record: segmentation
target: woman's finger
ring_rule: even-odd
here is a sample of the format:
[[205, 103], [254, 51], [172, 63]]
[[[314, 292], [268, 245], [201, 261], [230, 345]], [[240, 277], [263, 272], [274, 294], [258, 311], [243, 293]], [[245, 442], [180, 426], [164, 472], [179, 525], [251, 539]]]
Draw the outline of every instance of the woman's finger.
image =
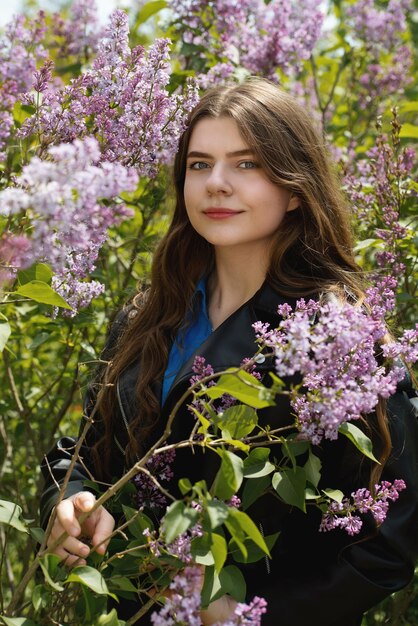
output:
[[82, 542], [75, 538], [69, 537], [62, 543], [62, 548], [71, 554], [80, 557], [87, 557], [90, 552], [90, 549], [88, 545]]
[[68, 498], [63, 500], [57, 505], [56, 510], [56, 519], [61, 525], [63, 529], [71, 536], [76, 536], [80, 534], [81, 530], [80, 525], [77, 520], [76, 511], [72, 498]]
[[103, 554], [106, 550], [109, 540], [108, 538], [111, 534], [113, 530], [115, 525], [115, 521], [113, 517], [104, 507], [100, 507], [97, 512], [98, 513], [96, 525], [94, 534], [92, 538], [92, 544], [95, 546], [99, 544], [102, 544], [97, 547], [97, 552]]

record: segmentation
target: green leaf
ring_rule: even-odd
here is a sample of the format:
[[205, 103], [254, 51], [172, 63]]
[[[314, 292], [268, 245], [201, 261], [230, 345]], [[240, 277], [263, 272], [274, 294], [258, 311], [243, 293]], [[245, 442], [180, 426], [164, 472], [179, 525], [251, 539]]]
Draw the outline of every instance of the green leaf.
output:
[[7, 626], [36, 626], [35, 622], [27, 618], [23, 617], [10, 618], [10, 617], [1, 616], [1, 620], [3, 620], [6, 625]]
[[231, 595], [236, 600], [239, 602], [245, 601], [246, 593], [246, 585], [244, 577], [240, 569], [233, 565], [229, 565], [221, 571], [219, 578], [221, 586], [222, 595], [227, 594]]
[[116, 592], [120, 591], [133, 592], [137, 593], [137, 588], [133, 584], [129, 578], [125, 577], [119, 577], [117, 578], [115, 577], [108, 580], [108, 585], [111, 590]]
[[238, 491], [243, 479], [243, 460], [232, 452], [225, 450], [216, 450], [222, 459], [220, 468], [215, 478], [213, 488], [215, 496], [222, 500], [227, 500]]
[[45, 282], [37, 280], [33, 280], [23, 285], [19, 286], [15, 293], [27, 297], [37, 302], [71, 310], [73, 309], [68, 303]]
[[222, 569], [226, 560], [228, 551], [226, 540], [223, 536], [213, 532], [212, 537], [212, 544], [211, 549], [214, 561], [215, 570], [218, 574]]
[[258, 447], [253, 449], [244, 461], [244, 477], [255, 478], [259, 478], [267, 475], [274, 471], [275, 467], [268, 459], [270, 452], [270, 448]]
[[229, 515], [230, 508], [223, 502], [216, 500], [210, 500], [207, 505], [207, 513], [210, 523], [211, 530], [218, 527], [223, 524]]
[[197, 523], [199, 516], [199, 512], [196, 510], [188, 507], [181, 501], [174, 501], [168, 508], [162, 523], [162, 532], [165, 536], [166, 543], [170, 543], [179, 536]]
[[201, 565], [208, 566], [214, 565], [215, 561], [211, 550], [212, 542], [210, 533], [204, 533], [202, 536], [194, 538], [191, 543], [191, 553], [195, 562]]
[[379, 464], [379, 462], [373, 454], [373, 447], [370, 438], [365, 435], [358, 427], [353, 424], [349, 422], [344, 422], [339, 428], [339, 432], [345, 436], [367, 457]]
[[199, 432], [202, 432], [206, 434], [208, 430], [211, 425], [211, 422], [196, 409], [197, 408], [189, 404], [189, 407], [201, 424], [201, 429], [200, 427]]
[[44, 282], [50, 284], [51, 278], [52, 280], [53, 273], [50, 267], [44, 263], [39, 263], [34, 265], [29, 268], [22, 270], [18, 271], [17, 277], [19, 284], [22, 285], [34, 281], [34, 280]]
[[360, 251], [364, 249], [379, 247], [379, 248], [383, 246], [385, 242], [381, 239], [375, 238], [371, 238], [360, 241], [355, 245], [354, 250], [356, 252]]
[[341, 490], [328, 488], [321, 491], [325, 494], [331, 499], [339, 503], [341, 503], [344, 497], [344, 494]]
[[288, 504], [299, 507], [304, 512], [306, 512], [305, 496], [306, 476], [304, 469], [300, 467], [295, 467], [294, 469], [281, 471], [274, 474], [272, 480], [272, 485], [282, 500]]
[[400, 111], [401, 113], [418, 111], [418, 102], [414, 101], [410, 101], [412, 102], [406, 102], [401, 104], [400, 107]]
[[28, 529], [31, 535], [38, 543], [42, 543], [44, 536], [45, 532], [42, 528], [36, 527], [32, 527]]
[[269, 488], [271, 483], [271, 479], [269, 475], [260, 478], [256, 478], [246, 481], [242, 497], [242, 508], [245, 510], [249, 508], [263, 493], [267, 489]]
[[214, 566], [210, 566], [205, 568], [205, 572], [204, 583], [201, 594], [201, 600], [203, 608], [207, 607], [210, 602], [217, 597], [221, 597], [222, 593], [220, 580]]
[[248, 453], [250, 446], [242, 441], [237, 439], [232, 439], [229, 434], [228, 431], [224, 430], [223, 429], [222, 434], [223, 441], [225, 444]]
[[321, 498], [321, 496], [315, 491], [311, 488], [310, 489], [309, 487], [305, 489], [305, 499], [308, 500], [316, 500]]
[[313, 487], [317, 487], [321, 476], [321, 470], [322, 464], [320, 459], [310, 451], [309, 454], [308, 460], [305, 465], [304, 468], [306, 475], [306, 479]]
[[408, 123], [404, 123], [400, 131], [399, 135], [401, 138], [418, 139], [418, 126]]
[[[241, 550], [235, 546], [235, 542], [232, 538], [230, 542], [230, 547], [231, 553], [235, 561], [242, 563], [253, 563], [258, 561], [266, 557], [265, 552], [258, 547], [252, 540], [246, 539], [244, 543], [247, 549], [247, 556], [244, 560]], [[278, 537], [280, 533], [275, 533], [275, 534], [266, 536], [264, 537], [267, 547], [271, 550], [276, 542]]]
[[22, 532], [28, 533], [28, 529], [26, 525], [20, 518], [22, 512], [22, 508], [18, 505], [12, 502], [4, 500], [0, 500], [0, 523], [8, 525]]
[[242, 532], [244, 536], [249, 538], [266, 554], [270, 556], [268, 547], [259, 529], [249, 516], [244, 512], [234, 508], [230, 508], [230, 515], [226, 523], [229, 531], [231, 527], [236, 529], [238, 527]]
[[[115, 607], [107, 614], [103, 614], [98, 617], [94, 622], [94, 626], [119, 626], [121, 623], [118, 618], [117, 613]], [[124, 623], [126, 622], [121, 622]]]
[[230, 407], [223, 412], [218, 421], [217, 425], [222, 431], [226, 430], [232, 439], [240, 439], [250, 434], [254, 429], [258, 422], [257, 414], [254, 408], [240, 404], [240, 405]]
[[33, 340], [30, 344], [29, 346], [29, 350], [33, 350], [35, 349], [50, 339], [51, 335], [47, 332], [40, 332], [35, 336]]
[[38, 612], [43, 608], [47, 607], [49, 601], [51, 597], [51, 593], [45, 586], [40, 584], [35, 586], [33, 590], [31, 598], [35, 611]]
[[1, 353], [4, 349], [11, 333], [11, 328], [9, 323], [8, 322], [0, 321], [0, 351]]
[[46, 554], [40, 561], [40, 566], [43, 572], [46, 582], [50, 586], [56, 591], [60, 592], [64, 590], [63, 586], [57, 582], [52, 579], [58, 571], [60, 561], [59, 557], [53, 554]]
[[259, 380], [244, 370], [238, 370], [231, 368], [231, 373], [226, 373], [220, 377], [216, 385], [201, 392], [197, 395], [206, 395], [212, 399], [216, 399], [220, 397], [225, 393], [229, 394], [238, 400], [254, 408], [263, 408], [274, 405], [274, 400], [265, 398], [268, 394], [269, 390], [260, 384]]
[[154, 0], [149, 2], [142, 6], [138, 13], [137, 19], [135, 25], [134, 30], [137, 30], [141, 24], [145, 22], [152, 16], [163, 9], [166, 8], [167, 4], [166, 0]]
[[64, 582], [65, 583], [75, 582], [83, 585], [100, 595], [109, 595], [116, 599], [115, 595], [109, 592], [106, 582], [101, 573], [92, 567], [88, 566], [80, 566], [74, 568]]
[[149, 519], [141, 513], [136, 509], [129, 507], [125, 505], [122, 505], [122, 509], [125, 517], [127, 521], [132, 520], [128, 526], [129, 532], [143, 543], [147, 543], [143, 533], [146, 528], [150, 528]]
[[192, 485], [191, 481], [187, 478], [183, 478], [179, 480], [178, 485], [182, 495], [185, 495], [192, 490]]

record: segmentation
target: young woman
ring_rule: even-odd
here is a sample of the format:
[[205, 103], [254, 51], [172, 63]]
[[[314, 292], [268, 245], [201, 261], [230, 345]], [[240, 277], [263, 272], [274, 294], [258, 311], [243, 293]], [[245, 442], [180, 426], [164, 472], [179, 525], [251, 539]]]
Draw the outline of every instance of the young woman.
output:
[[[174, 169], [177, 201], [172, 222], [154, 257], [150, 291], [139, 306], [135, 300], [114, 322], [103, 358], [112, 361], [96, 385], [92, 385], [86, 400], [86, 415], [94, 409], [95, 417], [72, 474], [64, 500], [59, 504], [50, 543], [66, 529], [69, 536], [55, 552], [70, 565], [88, 554], [89, 548], [78, 536], [88, 536], [94, 546], [110, 533], [115, 521], [103, 507], [95, 511], [81, 530], [77, 520], [81, 512], [90, 509], [95, 498], [82, 485], [89, 472], [103, 481], [119, 475], [160, 436], [169, 414], [189, 383], [195, 356], [203, 356], [216, 372], [239, 364], [256, 351], [252, 323], [258, 320], [278, 326], [278, 304], [294, 304], [297, 298], [330, 293], [360, 299], [363, 295], [359, 272], [354, 259], [348, 211], [319, 135], [315, 131], [309, 115], [292, 97], [263, 79], [251, 79], [243, 84], [217, 88], [206, 94], [192, 113], [177, 154]], [[412, 580], [418, 545], [418, 440], [417, 423], [407, 396], [407, 378], [384, 409], [367, 418], [382, 462], [382, 479], [403, 478], [408, 486], [378, 531], [368, 522], [358, 542], [339, 531], [318, 533], [320, 518], [316, 509], [306, 514], [265, 495], [250, 513], [267, 534], [281, 531], [270, 561], [242, 567], [249, 596], [259, 595], [267, 598], [268, 610], [262, 624], [274, 626], [353, 626], [360, 623], [363, 612]], [[336, 487], [348, 494], [370, 481], [370, 466], [358, 458], [345, 438], [322, 444], [318, 451], [322, 461], [324, 485]], [[70, 463], [74, 440], [65, 438], [56, 445], [43, 468], [46, 484], [42, 504], [42, 517], [45, 522], [57, 498], [57, 488]], [[214, 477], [213, 456], [179, 450], [174, 463], [175, 480], [186, 476], [193, 482], [205, 478], [210, 485]], [[226, 595], [202, 613], [202, 624], [213, 624], [229, 618], [235, 602]], [[289, 419], [290, 407], [281, 399], [278, 406], [262, 410], [259, 418], [274, 428]], [[175, 418], [172, 441], [188, 438], [194, 420], [184, 406]]]

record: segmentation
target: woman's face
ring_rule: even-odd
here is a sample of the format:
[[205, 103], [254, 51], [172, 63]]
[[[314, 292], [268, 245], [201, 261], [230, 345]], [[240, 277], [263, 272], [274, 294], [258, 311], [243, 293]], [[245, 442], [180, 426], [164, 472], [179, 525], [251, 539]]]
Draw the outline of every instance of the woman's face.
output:
[[298, 198], [292, 197], [289, 191], [272, 183], [258, 164], [255, 156], [242, 136], [235, 121], [227, 116], [218, 118], [204, 118], [197, 123], [192, 133], [188, 150], [184, 194], [186, 208], [191, 224], [199, 234], [216, 247], [233, 246], [259, 246], [263, 252], [272, 239], [287, 211], [293, 210], [299, 203]]

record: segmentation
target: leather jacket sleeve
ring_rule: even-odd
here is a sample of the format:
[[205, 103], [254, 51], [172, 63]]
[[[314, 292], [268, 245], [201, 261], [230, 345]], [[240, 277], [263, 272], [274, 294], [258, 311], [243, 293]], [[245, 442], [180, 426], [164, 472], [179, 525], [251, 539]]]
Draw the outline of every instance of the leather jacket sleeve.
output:
[[[255, 590], [258, 595], [265, 597], [268, 603], [268, 611], [263, 620], [263, 626], [304, 626], [308, 624], [320, 624], [324, 626], [353, 626], [361, 623], [361, 614], [410, 582], [413, 577], [415, 564], [418, 556], [418, 424], [414, 409], [405, 391], [400, 390], [388, 400], [388, 414], [393, 445], [392, 453], [380, 479], [392, 482], [401, 477], [407, 486], [396, 502], [391, 502], [386, 520], [379, 528], [373, 532], [373, 523], [368, 519], [368, 530], [358, 542], [355, 536], [348, 542], [342, 537], [345, 531], [335, 530], [325, 533], [318, 533], [319, 518], [312, 531], [304, 535], [296, 522], [284, 527], [281, 538], [282, 544], [290, 546], [285, 562], [281, 563], [276, 576], [264, 578], [263, 586]], [[339, 534], [346, 545], [339, 544]]]
[[[50, 513], [58, 498], [59, 488], [63, 483], [71, 461], [78, 438], [68, 437], [62, 437], [46, 455], [41, 465], [41, 469], [44, 479], [44, 486], [40, 503], [40, 522], [42, 527], [46, 527]], [[99, 413], [95, 412], [93, 420], [79, 454], [79, 458], [76, 462], [73, 469], [65, 491], [64, 497], [69, 497], [74, 494], [85, 489], [84, 481], [90, 478], [91, 467], [89, 450], [101, 436], [103, 432], [102, 424]], [[101, 356], [103, 360], [109, 359], [116, 344], [119, 336], [127, 320], [128, 310], [124, 309], [119, 313], [111, 327], [107, 341]], [[95, 380], [89, 384], [83, 403], [83, 419], [81, 420], [79, 436], [84, 428], [85, 418], [91, 415], [96, 401], [98, 385], [96, 381], [100, 375], [100, 368], [96, 373]], [[118, 464], [123, 465], [123, 458]], [[117, 451], [121, 457], [121, 452]]]

